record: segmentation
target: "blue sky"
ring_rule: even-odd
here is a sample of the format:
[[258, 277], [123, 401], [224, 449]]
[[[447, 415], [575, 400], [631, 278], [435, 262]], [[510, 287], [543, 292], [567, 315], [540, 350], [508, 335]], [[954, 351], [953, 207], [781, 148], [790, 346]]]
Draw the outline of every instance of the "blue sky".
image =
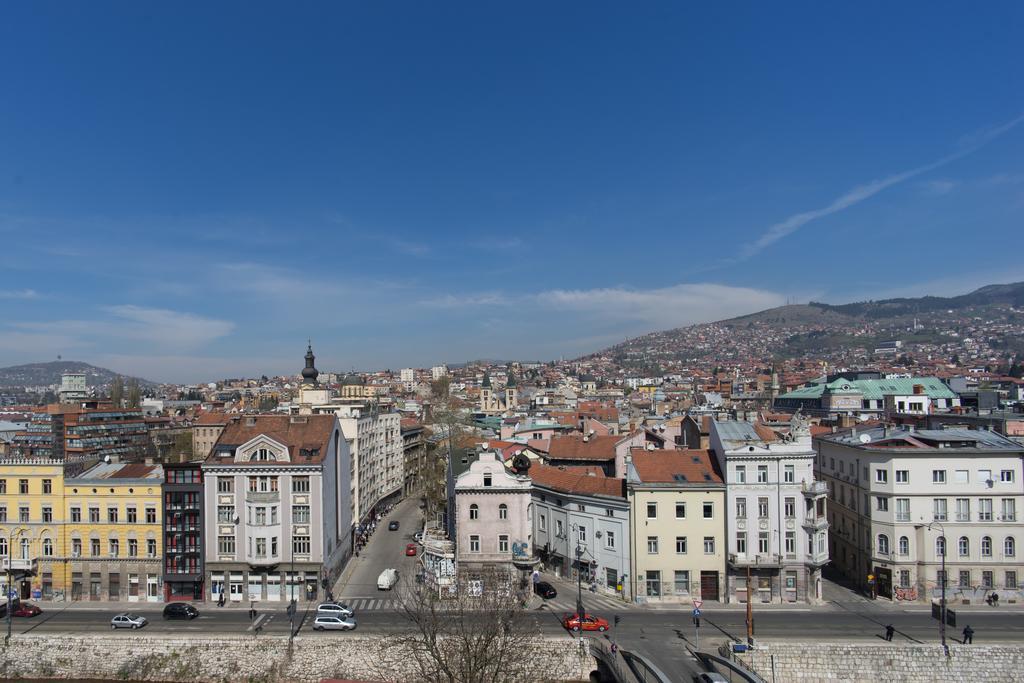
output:
[[790, 300], [844, 301], [898, 295], [958, 293], [988, 283], [1024, 280], [1024, 7], [1019, 3], [858, 3], [843, 8], [821, 3], [579, 3], [73, 3], [9, 3], [0, 22], [0, 60], [5, 66], [0, 105], [0, 365], [55, 359], [57, 354], [164, 381], [297, 371], [309, 336], [325, 369], [420, 366], [485, 357], [548, 359], [585, 353], [640, 333], [751, 312]]

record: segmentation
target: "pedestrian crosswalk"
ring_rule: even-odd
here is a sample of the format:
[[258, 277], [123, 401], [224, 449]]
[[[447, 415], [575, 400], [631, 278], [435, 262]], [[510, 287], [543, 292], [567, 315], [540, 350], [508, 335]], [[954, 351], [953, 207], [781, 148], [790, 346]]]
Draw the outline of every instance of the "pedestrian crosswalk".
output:
[[384, 598], [344, 597], [339, 601], [344, 604], [357, 613], [363, 611], [392, 611], [398, 609], [398, 601], [391, 599]]
[[[582, 597], [583, 607], [588, 612], [604, 614], [628, 609], [627, 605], [620, 599], [613, 596], [584, 591]], [[577, 592], [561, 591], [556, 598], [543, 601], [547, 609], [553, 612], [564, 613], [571, 613], [576, 611]]]

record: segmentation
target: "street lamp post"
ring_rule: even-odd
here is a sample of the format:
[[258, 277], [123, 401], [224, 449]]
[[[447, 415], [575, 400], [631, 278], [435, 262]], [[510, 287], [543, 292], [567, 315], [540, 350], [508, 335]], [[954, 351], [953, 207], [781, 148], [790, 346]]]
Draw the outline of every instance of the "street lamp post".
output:
[[11, 596], [13, 580], [12, 568], [14, 540], [19, 538], [27, 530], [24, 528], [11, 529], [8, 536], [7, 559], [7, 593], [6, 597], [7, 613], [7, 632], [4, 644], [8, 644], [12, 636], [12, 626], [13, 606]]
[[946, 557], [948, 550], [948, 539], [945, 533], [943, 525], [940, 522], [934, 521], [923, 527], [930, 530], [933, 526], [939, 528], [943, 540], [941, 558], [941, 583], [940, 626], [940, 635], [942, 646], [948, 655], [948, 650], [946, 636], [946, 585], [947, 581], [946, 568]]
[[578, 619], [582, 622], [584, 613], [583, 609], [582, 600], [582, 549], [580, 544], [579, 525], [575, 523], [571, 523], [571, 528], [576, 537], [576, 544], [575, 553], [577, 566], [578, 590], [576, 610]]

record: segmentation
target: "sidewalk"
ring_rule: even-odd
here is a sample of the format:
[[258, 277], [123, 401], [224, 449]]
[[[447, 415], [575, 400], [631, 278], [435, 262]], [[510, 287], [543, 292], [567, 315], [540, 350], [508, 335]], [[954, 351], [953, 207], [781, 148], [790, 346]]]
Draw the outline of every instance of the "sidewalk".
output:
[[[139, 611], [161, 610], [169, 603], [162, 601], [152, 602], [140, 601], [52, 601], [31, 599], [22, 602], [38, 605], [44, 611], [76, 610], [109, 611], [113, 613]], [[240, 602], [227, 602], [224, 607], [218, 607], [216, 601], [196, 601], [174, 601], [178, 602], [188, 602], [201, 611], [216, 611], [220, 610], [235, 611], [248, 611], [250, 606], [248, 601]], [[272, 601], [258, 600], [254, 602], [257, 610], [264, 611], [270, 609], [286, 609], [290, 601], [286, 600]], [[317, 601], [310, 603], [299, 599], [298, 606], [301, 611], [307, 603], [315, 605]]]

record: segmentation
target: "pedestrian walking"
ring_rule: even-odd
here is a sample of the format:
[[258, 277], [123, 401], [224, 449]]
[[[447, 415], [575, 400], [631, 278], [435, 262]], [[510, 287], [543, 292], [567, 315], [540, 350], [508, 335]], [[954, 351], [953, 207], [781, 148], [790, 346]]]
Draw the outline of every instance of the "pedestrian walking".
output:
[[890, 624], [885, 627], [885, 640], [890, 642], [893, 640], [894, 630], [895, 632], [894, 625]]
[[973, 639], [974, 631], [968, 623], [963, 630], [963, 644], [973, 644]]

